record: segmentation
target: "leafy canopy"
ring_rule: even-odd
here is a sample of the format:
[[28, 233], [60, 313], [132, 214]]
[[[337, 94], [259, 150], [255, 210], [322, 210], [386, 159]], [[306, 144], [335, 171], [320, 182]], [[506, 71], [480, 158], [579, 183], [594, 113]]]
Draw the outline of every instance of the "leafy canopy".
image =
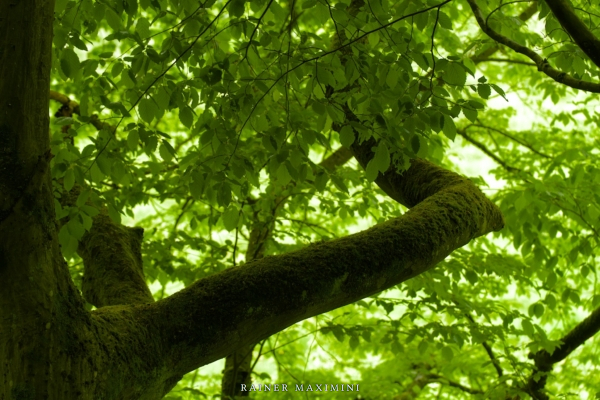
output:
[[[420, 391], [423, 398], [506, 398], [507, 393], [518, 394], [535, 370], [527, 354], [555, 350], [561, 337], [599, 305], [597, 260], [600, 222], [600, 175], [594, 161], [598, 156], [596, 98], [592, 93], [578, 92], [547, 77], [529, 60], [483, 35], [467, 1], [374, 1], [360, 2], [315, 0], [270, 1], [124, 0], [57, 0], [55, 8], [52, 89], [78, 101], [78, 115], [55, 118], [52, 128], [53, 177], [60, 181], [56, 194], [77, 184], [84, 188], [75, 206], [65, 209], [56, 201], [58, 218], [66, 220], [59, 237], [76, 282], [81, 280], [82, 268], [74, 251], [102, 203], [113, 219], [146, 227], [144, 247], [145, 273], [158, 298], [233, 264], [242, 264], [253, 224], [275, 224], [266, 244], [267, 254], [284, 253], [315, 241], [336, 238], [404, 212], [371, 182], [390, 166], [404, 170], [412, 157], [427, 158], [456, 170], [447, 155], [450, 146], [460, 154], [472, 145], [497, 167], [472, 178], [482, 185], [493, 176], [497, 183], [489, 192], [505, 214], [507, 228], [493, 238], [484, 238], [459, 251], [434, 270], [375, 297], [298, 324], [263, 343], [254, 378], [258, 382], [361, 382], [361, 395], [373, 399]], [[487, 26], [510, 40], [537, 51], [560, 73], [593, 83], [599, 72], [564, 30], [544, 2], [480, 3]], [[570, 398], [595, 394], [600, 385], [595, 342], [588, 342], [557, 367], [548, 382], [548, 391]], [[353, 160], [330, 169], [319, 163], [340, 147], [373, 137], [379, 142], [365, 172]], [[218, 393], [218, 367], [185, 376], [170, 398], [191, 398]], [[600, 12], [586, 2], [576, 6], [589, 26], [597, 26]], [[359, 121], [345, 121], [344, 104], [358, 116]]]

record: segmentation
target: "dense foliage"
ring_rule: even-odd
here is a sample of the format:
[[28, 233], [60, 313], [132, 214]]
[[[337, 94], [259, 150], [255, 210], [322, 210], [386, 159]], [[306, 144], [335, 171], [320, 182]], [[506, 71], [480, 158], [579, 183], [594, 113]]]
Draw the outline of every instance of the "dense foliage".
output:
[[[55, 0], [52, 98], [66, 104], [53, 103], [52, 148], [56, 195], [77, 185], [85, 188], [72, 208], [56, 204], [58, 217], [65, 222], [58, 236], [76, 282], [81, 281], [82, 265], [75, 252], [97, 209], [89, 204], [106, 205], [113, 220], [146, 228], [143, 251], [145, 273], [157, 299], [210, 274], [243, 263], [253, 227], [270, 226], [258, 244], [269, 256], [349, 234], [401, 214], [405, 211], [372, 183], [390, 164], [403, 171], [414, 157], [426, 158], [457, 172], [467, 162], [478, 172], [472, 177], [486, 192], [503, 210], [507, 228], [459, 250], [433, 270], [377, 296], [297, 324], [254, 348], [254, 383], [360, 383], [360, 393], [327, 394], [327, 398], [411, 399], [418, 398], [527, 398], [526, 388], [542, 376], [528, 355], [557, 349], [565, 335], [600, 305], [597, 263], [600, 223], [600, 201], [596, 99], [598, 70], [557, 20], [545, 2], [414, 1], [245, 0], [78, 0]], [[590, 339], [554, 368], [544, 388], [559, 398], [595, 398], [599, 387], [597, 340]], [[220, 393], [220, 363], [186, 375], [169, 396], [172, 400], [211, 397]], [[353, 129], [360, 133], [359, 141], [375, 136], [379, 143], [365, 171], [353, 159], [328, 166], [321, 161], [355, 140]], [[502, 45], [482, 32], [480, 21], [499, 36], [537, 52], [561, 78], [554, 80], [538, 61]], [[588, 2], [573, 2], [582, 23], [592, 30], [598, 26], [600, 10]], [[304, 398], [306, 393], [253, 393], [258, 398]], [[568, 87], [566, 76], [589, 86]], [[348, 108], [357, 119], [348, 121]]]

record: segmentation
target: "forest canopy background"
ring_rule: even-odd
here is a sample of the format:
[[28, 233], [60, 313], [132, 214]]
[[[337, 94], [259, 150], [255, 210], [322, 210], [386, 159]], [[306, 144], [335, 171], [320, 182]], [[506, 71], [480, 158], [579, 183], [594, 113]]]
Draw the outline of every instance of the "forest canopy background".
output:
[[[57, 219], [64, 221], [58, 237], [75, 283], [81, 285], [84, 267], [76, 249], [102, 204], [115, 223], [126, 222], [145, 228], [143, 246], [144, 272], [157, 300], [184, 286], [255, 257], [285, 253], [346, 235], [358, 226], [372, 226], [406, 212], [372, 182], [391, 167], [404, 172], [414, 157], [430, 160], [450, 170], [459, 171], [447, 152], [453, 142], [458, 158], [474, 149], [497, 166], [490, 172], [502, 184], [489, 191], [479, 173], [469, 177], [503, 210], [506, 228], [493, 236], [482, 237], [458, 250], [432, 270], [381, 294], [304, 321], [258, 344], [254, 351], [252, 377], [255, 382], [361, 383], [361, 398], [503, 398], [546, 390], [562, 398], [592, 398], [600, 396], [597, 338], [588, 341], [555, 366], [546, 384], [542, 364], [527, 355], [552, 354], [569, 332], [600, 306], [597, 263], [600, 222], [600, 177], [598, 169], [598, 62], [577, 39], [581, 36], [556, 18], [547, 2], [401, 1], [256, 0], [252, 1], [140, 0], [56, 0], [52, 68], [52, 174], [59, 192], [83, 187], [75, 205], [56, 204]], [[184, 376], [167, 399], [211, 397], [221, 392], [220, 369], [211, 367]], [[568, 7], [594, 36], [600, 19], [596, 3], [551, 1]], [[377, 140], [365, 170], [349, 156], [354, 141]], [[533, 121], [526, 129], [515, 129], [515, 114]], [[289, 398], [282, 394], [262, 393], [260, 397]], [[591, 335], [597, 330], [598, 321], [590, 319]], [[354, 398], [341, 393], [330, 398]]]

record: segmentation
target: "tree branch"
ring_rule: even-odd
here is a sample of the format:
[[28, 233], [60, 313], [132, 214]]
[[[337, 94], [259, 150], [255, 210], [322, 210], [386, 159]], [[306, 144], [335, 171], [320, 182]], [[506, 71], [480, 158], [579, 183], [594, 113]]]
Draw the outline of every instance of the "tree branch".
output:
[[301, 250], [250, 262], [242, 267], [234, 267], [201, 280], [164, 300], [135, 308], [136, 319], [161, 340], [164, 353], [178, 372], [184, 373], [225, 356], [234, 348], [256, 342], [299, 321], [337, 308], [386, 289], [428, 270], [457, 248], [467, 243], [473, 238], [502, 228], [503, 220], [499, 210], [467, 179], [422, 160], [413, 160], [410, 169], [392, 179], [387, 175], [391, 193], [411, 209], [403, 216], [378, 225], [364, 232], [338, 239], [311, 245]]
[[[485, 61], [495, 53], [500, 50], [498, 43], [495, 43], [495, 45], [485, 50], [480, 54], [473, 58], [473, 62], [477, 63]], [[524, 22], [528, 20], [537, 12], [537, 8], [538, 4], [537, 1], [533, 1], [524, 11], [519, 14], [518, 18]]]
[[426, 375], [430, 383], [437, 382], [448, 385], [448, 386], [456, 388], [464, 392], [471, 394], [483, 394], [484, 392], [480, 390], [470, 388], [457, 382], [450, 380], [442, 376], [433, 373]]
[[521, 60], [517, 60], [498, 58], [489, 57], [487, 58], [482, 58], [478, 57], [472, 60], [477, 63], [486, 62], [501, 62], [513, 64], [518, 64], [532, 66], [538, 66], [534, 63]]
[[[528, 382], [526, 388], [531, 395], [540, 400], [548, 400], [549, 396], [542, 392], [547, 382], [547, 375], [552, 369], [554, 364], [562, 361], [587, 340], [594, 336], [600, 329], [600, 307], [593, 311], [590, 315], [576, 326], [561, 339], [562, 344], [556, 348], [552, 354], [544, 350], [540, 350], [534, 355], [529, 356], [534, 359], [535, 366], [535, 370]], [[542, 376], [537, 375], [538, 371], [542, 373]]]
[[554, 80], [567, 86], [577, 89], [595, 93], [600, 93], [600, 84], [598, 83], [580, 80], [573, 77], [552, 67], [547, 60], [543, 58], [531, 49], [517, 43], [495, 31], [486, 25], [484, 16], [474, 0], [467, 0], [481, 29], [490, 37], [496, 41], [529, 58], [536, 64], [538, 71], [542, 72]]
[[[69, 97], [61, 93], [51, 90], [49, 92], [49, 98], [58, 102], [63, 105], [59, 111], [70, 116], [73, 114], [81, 115], [80, 108], [78, 103], [69, 99]], [[89, 122], [98, 130], [106, 129], [112, 132], [115, 130], [115, 127], [111, 125], [100, 120], [97, 114], [94, 114], [89, 117]]]
[[547, 159], [551, 159], [552, 157], [535, 149], [532, 145], [504, 131], [490, 126], [485, 125], [481, 124], [472, 124], [467, 127], [476, 127], [485, 129], [489, 131], [493, 131], [514, 141], [538, 155], [542, 157]]
[[[503, 371], [498, 360], [495, 355], [492, 348], [491, 347], [486, 341], [483, 341], [482, 344], [492, 363], [492, 364], [496, 370], [498, 377], [502, 377], [503, 375]], [[474, 324], [476, 324], [474, 319], [473, 318], [469, 313], [465, 312], [464, 313], [464, 314], [469, 321]], [[456, 305], [459, 305], [459, 302], [455, 302]]]
[[509, 165], [491, 151], [482, 143], [476, 140], [471, 137], [466, 133], [466, 129], [457, 129], [457, 133], [482, 151], [484, 153], [487, 155], [508, 171], [511, 172], [521, 172], [521, 169], [513, 167]]
[[[113, 305], [152, 303], [154, 299], [145, 281], [141, 251], [141, 246], [144, 229], [137, 227], [127, 227], [113, 222], [105, 209], [101, 209], [98, 214], [92, 218], [92, 228], [84, 234], [79, 243], [77, 251], [84, 264], [82, 291], [85, 299], [98, 308]], [[63, 192], [60, 200], [62, 206], [73, 206], [77, 201], [81, 188], [76, 186], [69, 192]]]
[[586, 25], [579, 18], [576, 14], [570, 3], [564, 0], [546, 0], [546, 3], [549, 7], [556, 18], [575, 42], [598, 68], [600, 66], [600, 42]]

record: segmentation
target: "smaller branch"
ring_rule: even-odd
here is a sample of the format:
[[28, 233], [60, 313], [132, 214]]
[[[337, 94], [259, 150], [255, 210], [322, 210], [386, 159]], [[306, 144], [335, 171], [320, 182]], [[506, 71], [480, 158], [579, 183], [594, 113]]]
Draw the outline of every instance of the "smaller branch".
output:
[[506, 132], [499, 129], [488, 126], [481, 124], [472, 124], [467, 127], [477, 127], [485, 129], [491, 131], [495, 132], [512, 140], [525, 147], [536, 154], [547, 159], [552, 159], [552, 157], [533, 148], [533, 146], [522, 140]]
[[495, 58], [491, 57], [487, 58], [482, 58], [478, 57], [472, 60], [476, 63], [487, 62], [501, 62], [513, 64], [518, 64], [530, 66], [537, 66], [535, 63], [521, 60], [517, 60], [500, 58]]
[[[493, 350], [486, 341], [483, 341], [482, 344], [492, 363], [497, 372], [498, 376], [501, 377], [503, 376], [503, 371], [493, 351]], [[475, 320], [473, 318], [469, 313], [465, 312], [463, 312], [465, 316], [472, 324], [476, 324]], [[457, 302], [454, 303], [458, 306], [460, 304]]]
[[[587, 340], [594, 336], [600, 329], [600, 307], [594, 310], [589, 316], [577, 325], [561, 339], [562, 344], [556, 348], [552, 354], [543, 349], [534, 354], [528, 356], [533, 359], [536, 367], [534, 372], [528, 381], [526, 389], [534, 398], [542, 400], [548, 400], [549, 396], [542, 392], [545, 386], [547, 379], [547, 373], [550, 372], [555, 364], [562, 361]], [[539, 372], [544, 373], [537, 381], [533, 378]]]
[[484, 392], [480, 390], [471, 388], [436, 374], [429, 374], [425, 377], [427, 377], [429, 383], [437, 382], [443, 384], [456, 388], [464, 392], [471, 394], [483, 394]]
[[[529, 0], [515, 0], [517, 1], [513, 1], [501, 4], [490, 12], [486, 18], [485, 23], [487, 27], [488, 23], [488, 22], [492, 15], [496, 12], [500, 10], [504, 7], [513, 4], [518, 3], [529, 2]], [[537, 4], [536, 7], [537, 9]]]
[[242, 61], [247, 58], [249, 49], [252, 43], [252, 41], [255, 35], [258, 30], [263, 18], [269, 9], [273, 2], [273, 0], [270, 0], [265, 9], [259, 18], [256, 24], [256, 26], [253, 30], [249, 40], [248, 44], [245, 49], [245, 54], [242, 60], [240, 61]]
[[511, 172], [521, 172], [522, 170], [518, 168], [513, 167], [509, 165], [491, 151], [482, 143], [476, 140], [471, 137], [466, 133], [466, 129], [457, 130], [457, 133], [475, 146], [479, 148], [480, 150], [491, 158], [508, 171]]
[[[518, 17], [521, 21], [525, 22], [531, 18], [537, 11], [537, 1], [533, 1]], [[481, 62], [480, 60], [486, 59], [496, 53], [500, 48], [497, 44], [487, 49], [473, 59], [475, 63]]]
[[598, 68], [600, 66], [600, 42], [586, 25], [579, 18], [576, 14], [570, 3], [564, 0], [546, 0], [546, 3], [549, 7], [556, 18], [575, 42]]
[[193, 204], [195, 200], [194, 201], [192, 197], [187, 197], [182, 207], [181, 206], [181, 211], [176, 219], [172, 231], [174, 235], [176, 232], [181, 219], [185, 213], [188, 206], [189, 205]]
[[353, 157], [352, 153], [350, 149], [343, 146], [339, 148], [326, 158], [321, 161], [320, 165], [329, 172], [332, 172], [347, 162]]
[[435, 34], [437, 26], [439, 21], [440, 7], [437, 7], [436, 17], [433, 28], [432, 27], [431, 42], [431, 47], [430, 51], [432, 58], [432, 62], [433, 64], [429, 81], [430, 85], [429, 89], [433, 94], [433, 80], [435, 73], [435, 67], [436, 67], [434, 51], [435, 39]]
[[[61, 93], [51, 90], [49, 92], [49, 98], [58, 102], [63, 105], [57, 113], [59, 113], [70, 116], [73, 114], [81, 115], [80, 108], [78, 103], [69, 99], [69, 97]], [[106, 129], [112, 132], [116, 129], [113, 126], [100, 120], [97, 114], [93, 114], [93, 115], [89, 117], [89, 122], [98, 130]]]
[[536, 64], [538, 71], [542, 72], [557, 82], [573, 88], [594, 93], [600, 93], [600, 84], [598, 83], [580, 80], [573, 77], [552, 67], [547, 60], [539, 55], [528, 47], [519, 44], [495, 31], [486, 25], [484, 17], [481, 10], [477, 5], [475, 0], [467, 0], [481, 29], [490, 37], [494, 40], [531, 59]]

